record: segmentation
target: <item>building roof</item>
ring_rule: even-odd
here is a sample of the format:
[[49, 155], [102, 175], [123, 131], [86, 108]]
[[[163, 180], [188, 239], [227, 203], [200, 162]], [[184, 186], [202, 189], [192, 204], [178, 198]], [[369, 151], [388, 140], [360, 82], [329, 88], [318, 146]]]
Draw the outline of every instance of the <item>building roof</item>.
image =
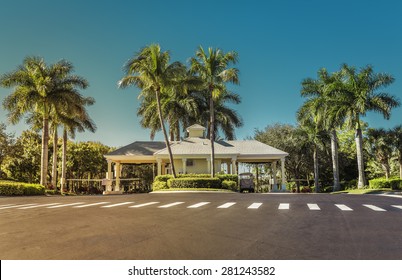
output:
[[137, 141], [125, 146], [124, 146], [118, 149], [107, 154], [106, 156], [150, 156], [154, 155], [154, 153], [162, 149], [166, 148], [165, 142], [159, 141]]

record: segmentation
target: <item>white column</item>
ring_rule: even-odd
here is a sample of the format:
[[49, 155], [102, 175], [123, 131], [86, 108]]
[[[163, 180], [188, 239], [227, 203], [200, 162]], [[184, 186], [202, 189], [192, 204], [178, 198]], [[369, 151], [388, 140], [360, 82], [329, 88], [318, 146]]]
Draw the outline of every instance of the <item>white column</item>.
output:
[[275, 161], [273, 162], [272, 163], [273, 179], [273, 191], [278, 191], [277, 182], [277, 178], [276, 176], [277, 170], [276, 166], [277, 162]]
[[183, 174], [186, 174], [187, 172], [186, 168], [187, 164], [187, 159], [185, 158], [183, 158], [182, 161], [183, 166], [182, 171], [183, 169]]
[[116, 178], [116, 182], [115, 191], [120, 191], [120, 183], [121, 167], [120, 162], [116, 162], [115, 168]]
[[107, 172], [106, 176], [107, 174], [106, 191], [111, 191], [113, 175], [112, 174], [112, 162], [111, 160], [107, 160], [108, 166]]
[[207, 162], [207, 165], [208, 173], [211, 173], [211, 159], [210, 158], [206, 158]]
[[162, 159], [157, 159], [157, 173], [158, 171], [157, 175], [162, 175]]
[[231, 163], [231, 174], [237, 174], [236, 162], [236, 158], [232, 158]]
[[281, 191], [286, 191], [286, 183], [285, 166], [285, 158], [281, 158], [281, 172], [282, 182]]

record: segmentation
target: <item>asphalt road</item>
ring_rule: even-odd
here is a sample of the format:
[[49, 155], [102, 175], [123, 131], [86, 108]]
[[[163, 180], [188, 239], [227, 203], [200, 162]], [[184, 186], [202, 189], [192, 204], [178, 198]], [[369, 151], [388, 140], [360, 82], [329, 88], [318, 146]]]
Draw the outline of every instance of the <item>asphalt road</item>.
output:
[[402, 259], [402, 198], [371, 195], [285, 194], [194, 193], [153, 193], [116, 196], [39, 197], [0, 197], [0, 259], [78, 260], [170, 259], [205, 259], [209, 260], [222, 259], [273, 259], [288, 260], [311, 259]]

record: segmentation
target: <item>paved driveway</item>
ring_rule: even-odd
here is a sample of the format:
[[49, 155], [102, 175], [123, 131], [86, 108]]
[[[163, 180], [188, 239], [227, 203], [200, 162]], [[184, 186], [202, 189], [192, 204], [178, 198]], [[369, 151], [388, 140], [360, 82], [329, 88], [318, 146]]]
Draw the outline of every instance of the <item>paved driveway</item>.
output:
[[168, 193], [164, 194], [140, 194], [116, 196], [42, 197], [0, 197], [0, 259], [402, 259], [402, 199], [398, 197], [389, 197], [370, 195], [284, 194], [193, 193]]

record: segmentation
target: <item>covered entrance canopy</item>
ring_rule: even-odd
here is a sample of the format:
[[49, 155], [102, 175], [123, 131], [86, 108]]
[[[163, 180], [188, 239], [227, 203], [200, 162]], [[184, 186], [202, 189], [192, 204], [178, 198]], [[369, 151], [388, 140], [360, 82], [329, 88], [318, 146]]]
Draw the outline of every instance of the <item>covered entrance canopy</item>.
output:
[[[285, 173], [284, 166], [287, 153], [255, 140], [233, 140], [229, 141], [222, 140], [214, 142], [215, 154], [215, 168], [216, 172], [221, 172], [221, 166], [226, 164], [228, 173], [234, 174], [238, 174], [238, 163], [271, 163], [275, 175], [278, 161], [281, 163], [282, 183], [282, 189], [285, 190]], [[122, 164], [133, 163], [150, 163], [156, 166], [158, 175], [167, 174], [171, 172], [170, 168], [168, 151], [164, 142], [152, 141], [137, 141], [105, 155], [108, 162], [108, 167], [107, 180], [116, 179], [116, 185], [113, 191], [110, 184], [106, 183], [106, 192], [119, 191], [119, 183]], [[181, 141], [171, 142], [171, 148], [177, 173], [210, 173], [211, 167], [210, 157], [211, 149], [211, 144], [209, 139], [204, 138], [205, 128], [199, 125], [193, 125], [187, 129], [189, 136]], [[113, 176], [112, 169], [112, 164], [115, 164], [115, 171]], [[276, 184], [276, 180], [274, 176], [274, 188]]]

